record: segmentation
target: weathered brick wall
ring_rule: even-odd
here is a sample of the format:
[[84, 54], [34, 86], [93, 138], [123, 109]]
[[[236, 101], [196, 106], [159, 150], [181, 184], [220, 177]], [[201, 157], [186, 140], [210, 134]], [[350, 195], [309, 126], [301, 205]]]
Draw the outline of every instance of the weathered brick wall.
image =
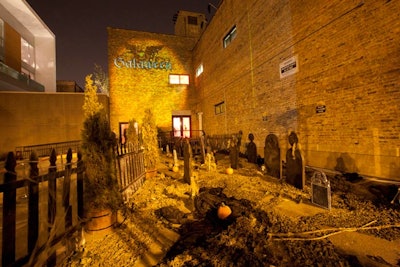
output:
[[[331, 169], [338, 167], [343, 171], [356, 172], [367, 175], [389, 178], [400, 179], [400, 126], [399, 111], [400, 101], [400, 19], [400, 3], [396, 1], [339, 1], [308, 1], [224, 0], [194, 50], [193, 65], [204, 64], [204, 72], [195, 82], [199, 100], [197, 104], [203, 113], [204, 130], [210, 134], [229, 133], [243, 130], [243, 137], [253, 132], [259, 153], [263, 157], [264, 138], [270, 133], [275, 133], [279, 138], [283, 156], [288, 148], [287, 138], [289, 131], [296, 130], [308, 165]], [[296, 55], [298, 62], [298, 73], [280, 79], [279, 64]], [[237, 36], [228, 47], [223, 48], [222, 39], [235, 24], [237, 28]], [[214, 105], [225, 100], [226, 113], [214, 115]], [[316, 113], [317, 106], [326, 106], [326, 112]], [[344, 164], [337, 166], [342, 159]]]
[[[108, 28], [108, 50], [110, 93], [110, 110], [111, 126], [115, 132], [119, 133], [119, 122], [127, 122], [134, 119], [140, 123], [144, 115], [144, 110], [150, 108], [153, 112], [158, 126], [164, 130], [172, 130], [172, 110], [191, 110], [194, 91], [193, 85], [169, 85], [169, 74], [193, 74], [192, 70], [191, 51], [197, 39], [185, 37], [128, 30]], [[123, 57], [126, 61], [136, 59], [135, 64], [143, 60], [157, 62], [152, 68], [140, 67], [130, 67], [122, 66], [122, 62], [118, 63], [119, 67], [114, 63], [114, 59]], [[192, 110], [192, 123], [194, 130], [197, 124], [195, 110]]]

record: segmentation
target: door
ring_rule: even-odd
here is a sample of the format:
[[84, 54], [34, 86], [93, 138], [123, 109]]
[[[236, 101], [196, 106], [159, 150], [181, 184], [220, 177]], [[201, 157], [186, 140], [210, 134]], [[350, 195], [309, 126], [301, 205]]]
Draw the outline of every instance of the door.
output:
[[173, 136], [176, 137], [190, 138], [191, 136], [191, 117], [189, 116], [174, 116], [172, 117], [173, 123]]

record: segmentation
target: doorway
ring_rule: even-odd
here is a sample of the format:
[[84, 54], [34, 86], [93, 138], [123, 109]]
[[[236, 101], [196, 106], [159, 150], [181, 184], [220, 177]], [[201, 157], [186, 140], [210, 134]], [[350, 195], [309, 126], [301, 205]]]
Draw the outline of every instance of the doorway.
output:
[[173, 136], [176, 137], [190, 138], [191, 136], [191, 117], [189, 116], [172, 116]]

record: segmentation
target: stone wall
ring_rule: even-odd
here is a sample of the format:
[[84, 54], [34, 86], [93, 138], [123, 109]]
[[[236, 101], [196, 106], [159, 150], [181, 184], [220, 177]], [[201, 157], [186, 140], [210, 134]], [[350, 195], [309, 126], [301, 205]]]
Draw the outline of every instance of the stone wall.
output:
[[[263, 157], [264, 139], [271, 132], [279, 137], [282, 153], [288, 149], [287, 135], [293, 130], [297, 132], [307, 165], [373, 176], [400, 180], [400, 81], [400, 52], [399, 48], [400, 38], [400, 3], [396, 1], [342, 1], [338, 0], [310, 2], [293, 0], [284, 1], [248, 0], [224, 0], [212, 19], [195, 48], [193, 55], [193, 68], [202, 63], [204, 67], [204, 73], [195, 80], [198, 97], [198, 105], [203, 113], [204, 130], [209, 134], [235, 133], [242, 129], [244, 138], [253, 132], [259, 154]], [[280, 67], [288, 60], [296, 61], [297, 72], [281, 78]], [[234, 25], [237, 29], [236, 38], [224, 49], [222, 40]], [[226, 112], [215, 115], [215, 104], [225, 101]]]
[[[10, 151], [15, 151], [15, 147], [22, 146], [62, 142], [77, 140], [81, 140], [81, 130], [83, 126], [83, 112], [82, 108], [84, 100], [84, 93], [38, 93], [16, 92], [0, 92], [0, 120], [1, 124], [0, 131], [0, 159], [4, 159], [4, 156]], [[99, 95], [99, 100], [108, 111], [108, 97], [105, 95]]]

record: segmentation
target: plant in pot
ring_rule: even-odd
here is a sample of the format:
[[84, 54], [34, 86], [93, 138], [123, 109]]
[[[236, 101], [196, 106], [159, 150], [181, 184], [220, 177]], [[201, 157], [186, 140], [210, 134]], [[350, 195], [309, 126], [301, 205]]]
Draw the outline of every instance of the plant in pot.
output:
[[142, 123], [142, 138], [144, 151], [146, 174], [147, 177], [151, 177], [155, 176], [157, 171], [156, 167], [159, 160], [158, 136], [158, 132], [153, 113], [150, 109], [146, 109], [145, 112]]
[[84, 190], [84, 210], [88, 221], [86, 225], [86, 231], [97, 231], [109, 228], [114, 222], [116, 217], [116, 213], [122, 202], [122, 197], [119, 191], [115, 165], [115, 153], [116, 139], [115, 135], [112, 131], [105, 111], [102, 105], [98, 101], [97, 92], [97, 87], [94, 85], [90, 75], [86, 76], [85, 95], [85, 99], [83, 107], [85, 117], [83, 125], [82, 136], [82, 151], [83, 161], [85, 165]]

